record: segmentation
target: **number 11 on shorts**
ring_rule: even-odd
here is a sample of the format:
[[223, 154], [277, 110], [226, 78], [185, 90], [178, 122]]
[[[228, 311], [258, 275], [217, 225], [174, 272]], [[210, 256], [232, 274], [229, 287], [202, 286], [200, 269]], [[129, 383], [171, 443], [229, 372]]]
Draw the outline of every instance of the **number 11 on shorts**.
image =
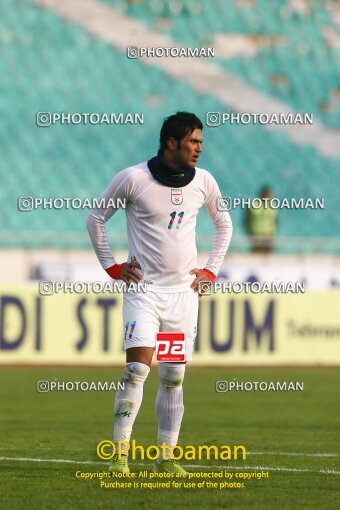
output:
[[159, 362], [185, 362], [185, 337], [184, 333], [174, 332], [160, 332], [156, 334], [156, 360]]

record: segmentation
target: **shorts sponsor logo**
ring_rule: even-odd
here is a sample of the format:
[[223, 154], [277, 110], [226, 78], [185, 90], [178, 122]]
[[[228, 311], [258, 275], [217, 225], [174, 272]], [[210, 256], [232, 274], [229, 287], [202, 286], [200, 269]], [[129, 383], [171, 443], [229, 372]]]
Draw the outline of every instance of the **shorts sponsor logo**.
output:
[[185, 338], [184, 333], [170, 332], [161, 332], [156, 334], [156, 360], [159, 362], [185, 362]]

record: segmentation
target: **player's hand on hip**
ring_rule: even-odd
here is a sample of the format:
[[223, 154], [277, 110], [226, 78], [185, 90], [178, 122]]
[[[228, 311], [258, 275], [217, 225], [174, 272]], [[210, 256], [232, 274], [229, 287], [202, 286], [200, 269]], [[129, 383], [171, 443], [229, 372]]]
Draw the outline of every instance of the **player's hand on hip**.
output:
[[[206, 292], [205, 287], [206, 287], [210, 284], [211, 285], [215, 278], [209, 270], [208, 273], [206, 269], [201, 269], [195, 268], [190, 271], [190, 274], [195, 275], [196, 277], [193, 282], [192, 281], [191, 287], [194, 291], [199, 293], [199, 296], [203, 295]], [[206, 285], [202, 285], [202, 283], [206, 283]]]
[[137, 283], [142, 280], [142, 276], [138, 273], [136, 269], [141, 269], [141, 267], [139, 263], [135, 261], [129, 263], [127, 262], [122, 264], [121, 272], [120, 275], [120, 279], [124, 281], [126, 283], [130, 283], [131, 281]]
[[142, 269], [140, 265], [136, 260], [132, 262], [127, 262], [120, 264], [116, 264], [105, 270], [113, 279], [123, 280], [126, 283], [134, 282], [137, 283], [142, 280], [142, 276], [137, 272], [137, 269]]

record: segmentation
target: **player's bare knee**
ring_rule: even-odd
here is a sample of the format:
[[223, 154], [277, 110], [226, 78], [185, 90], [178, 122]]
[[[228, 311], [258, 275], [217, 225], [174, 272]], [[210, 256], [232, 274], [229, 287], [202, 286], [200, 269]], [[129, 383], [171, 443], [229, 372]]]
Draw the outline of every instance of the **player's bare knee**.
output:
[[168, 391], [173, 391], [182, 387], [183, 379], [184, 381], [185, 365], [183, 364], [171, 364], [163, 363], [159, 364], [158, 371], [160, 383], [162, 387]]
[[138, 384], [143, 384], [147, 378], [150, 371], [150, 368], [146, 365], [142, 363], [138, 362], [132, 362], [126, 364], [123, 375], [121, 381], [127, 384], [135, 385]]

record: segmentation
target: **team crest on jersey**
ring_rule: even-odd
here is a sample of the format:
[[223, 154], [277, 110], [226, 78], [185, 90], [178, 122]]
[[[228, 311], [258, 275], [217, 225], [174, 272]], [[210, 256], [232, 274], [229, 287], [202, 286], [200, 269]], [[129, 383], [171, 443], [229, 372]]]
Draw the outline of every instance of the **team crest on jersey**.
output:
[[181, 189], [171, 189], [171, 201], [174, 205], [178, 205], [182, 204], [183, 200], [183, 194]]

